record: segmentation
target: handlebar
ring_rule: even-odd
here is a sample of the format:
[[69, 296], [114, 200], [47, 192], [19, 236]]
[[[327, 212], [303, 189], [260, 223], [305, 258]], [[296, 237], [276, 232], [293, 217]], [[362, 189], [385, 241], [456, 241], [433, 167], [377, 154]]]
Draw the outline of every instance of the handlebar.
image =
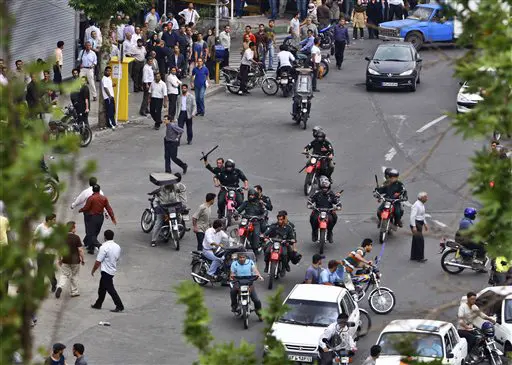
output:
[[382, 200], [394, 203], [394, 202], [401, 201], [405, 201], [407, 200], [403, 198], [402, 193], [401, 196], [397, 199], [395, 199], [386, 197], [386, 194], [382, 194], [377, 191], [374, 191], [374, 197]]
[[222, 185], [219, 185], [220, 189], [223, 190], [229, 191], [230, 190], [242, 192], [243, 190], [243, 188], [241, 187], [230, 187]]
[[242, 215], [242, 218], [245, 218], [249, 220], [249, 221], [256, 220], [260, 220], [266, 218], [263, 216], [254, 216]]
[[305, 151], [301, 152], [301, 154], [305, 155], [309, 158], [311, 158], [324, 159], [330, 157], [327, 155], [322, 155], [312, 154], [308, 152], [303, 152]]

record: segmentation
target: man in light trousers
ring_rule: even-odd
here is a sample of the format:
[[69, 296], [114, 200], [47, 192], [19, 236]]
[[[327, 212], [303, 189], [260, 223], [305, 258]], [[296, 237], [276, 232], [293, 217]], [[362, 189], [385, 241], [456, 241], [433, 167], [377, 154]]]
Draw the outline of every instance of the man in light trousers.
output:
[[94, 72], [95, 68], [97, 64], [97, 57], [95, 53], [92, 49], [91, 43], [88, 40], [85, 44], [85, 49], [81, 51], [77, 60], [79, 61], [80, 65], [80, 77], [85, 76], [87, 77], [88, 84], [94, 100], [95, 102], [97, 99], [97, 94], [95, 77]]
[[222, 230], [223, 226], [223, 221], [219, 219], [214, 221], [213, 226], [205, 231], [205, 237], [203, 243], [203, 255], [208, 259], [213, 261], [207, 273], [208, 278], [214, 280], [216, 279], [215, 275], [218, 268], [223, 264], [224, 260], [224, 256], [218, 257], [214, 254], [214, 250], [224, 241], [226, 242], [230, 240], [226, 233]]

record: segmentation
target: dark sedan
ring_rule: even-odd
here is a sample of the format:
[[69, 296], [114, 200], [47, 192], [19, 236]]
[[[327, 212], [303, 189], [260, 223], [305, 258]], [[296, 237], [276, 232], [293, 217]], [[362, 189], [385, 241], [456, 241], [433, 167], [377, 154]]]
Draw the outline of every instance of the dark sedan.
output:
[[368, 62], [366, 74], [366, 89], [369, 91], [375, 88], [384, 88], [391, 89], [404, 88], [415, 92], [417, 86], [420, 82], [420, 73], [422, 66], [422, 59], [414, 47], [409, 43], [400, 43], [387, 43], [379, 45], [372, 58], [367, 57], [365, 58]]

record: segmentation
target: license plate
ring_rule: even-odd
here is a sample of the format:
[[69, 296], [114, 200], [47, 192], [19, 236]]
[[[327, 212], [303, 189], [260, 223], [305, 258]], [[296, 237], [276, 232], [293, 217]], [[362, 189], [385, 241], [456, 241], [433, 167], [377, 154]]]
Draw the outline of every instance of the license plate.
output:
[[348, 357], [343, 357], [339, 358], [340, 361], [338, 362], [341, 362], [343, 364], [347, 363], [348, 364], [350, 360], [350, 358]]
[[170, 215], [170, 218], [176, 218], [176, 213], [170, 213], [169, 217]]
[[281, 84], [288, 84], [288, 79], [282, 79], [281, 82]]
[[288, 355], [288, 359], [292, 361], [303, 362], [310, 362], [310, 364], [313, 360], [312, 356], [294, 355]]
[[189, 221], [190, 219], [189, 215], [182, 215], [183, 220], [185, 221]]
[[397, 87], [398, 85], [398, 83], [390, 82], [383, 82], [382, 85], [384, 87]]

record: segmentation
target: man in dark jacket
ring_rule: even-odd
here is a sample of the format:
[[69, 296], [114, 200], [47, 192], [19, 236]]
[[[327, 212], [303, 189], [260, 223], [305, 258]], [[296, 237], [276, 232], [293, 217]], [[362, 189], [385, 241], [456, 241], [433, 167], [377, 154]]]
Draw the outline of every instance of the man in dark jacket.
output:
[[344, 56], [345, 47], [350, 44], [350, 38], [348, 32], [348, 28], [345, 27], [346, 20], [342, 17], [341, 17], [338, 24], [334, 27], [334, 31], [333, 35], [335, 44], [335, 51], [336, 65], [339, 71], [340, 70], [343, 62]]
[[260, 200], [257, 191], [252, 188], [248, 190], [248, 200], [243, 202], [237, 209], [237, 212], [240, 214], [244, 213], [245, 216], [250, 217], [259, 216], [257, 217], [261, 217], [253, 220], [253, 225], [254, 229], [250, 237], [251, 245], [255, 255], [257, 256], [260, 244], [261, 223], [264, 217], [266, 210], [264, 204]]
[[366, 12], [368, 20], [367, 24], [369, 37], [371, 39], [378, 39], [378, 27], [382, 19], [382, 6], [380, 0], [370, 0], [368, 3]]
[[[389, 178], [387, 184], [375, 189], [378, 193], [385, 195], [386, 198], [393, 199], [397, 199], [401, 198], [404, 202], [408, 199], [406, 190], [402, 182], [398, 180], [399, 173], [396, 169], [392, 169], [388, 174]], [[395, 213], [395, 224], [401, 227], [403, 226], [401, 220], [403, 214], [403, 210], [401, 205], [401, 201], [395, 201], [394, 205]], [[385, 201], [378, 207], [377, 217], [379, 221], [378, 226], [380, 227], [381, 218], [380, 217], [382, 212], [384, 208]]]

